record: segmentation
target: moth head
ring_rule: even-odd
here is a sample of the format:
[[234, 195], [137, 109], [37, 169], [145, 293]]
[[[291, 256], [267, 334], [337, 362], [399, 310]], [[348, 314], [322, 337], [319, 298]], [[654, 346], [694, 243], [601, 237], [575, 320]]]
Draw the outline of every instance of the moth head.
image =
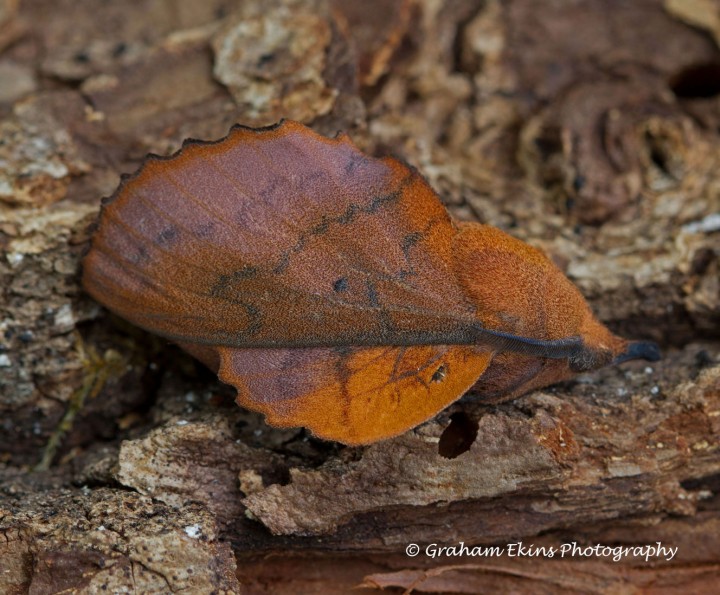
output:
[[657, 344], [651, 341], [630, 341], [613, 334], [608, 328], [597, 320], [588, 309], [581, 327], [581, 333], [583, 344], [583, 348], [569, 358], [570, 369], [576, 372], [581, 372], [593, 370], [612, 364], [617, 364], [636, 359], [642, 359], [648, 361], [657, 361], [661, 358], [660, 350]]

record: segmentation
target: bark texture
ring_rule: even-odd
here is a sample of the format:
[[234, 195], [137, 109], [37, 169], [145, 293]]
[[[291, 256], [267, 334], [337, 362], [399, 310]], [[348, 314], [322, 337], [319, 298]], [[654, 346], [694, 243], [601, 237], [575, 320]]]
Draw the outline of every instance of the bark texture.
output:
[[[712, 0], [668, 0], [549, 2], [537, 0], [195, 1], [0, 0], [0, 593], [190, 592], [197, 593], [339, 593], [383, 588], [390, 592], [664, 593], [713, 592], [720, 565], [720, 7]], [[602, 320], [624, 336], [658, 340], [666, 355], [657, 365], [626, 364], [496, 406], [479, 406], [469, 395], [430, 422], [391, 441], [356, 449], [318, 441], [299, 430], [277, 430], [232, 403], [233, 393], [182, 352], [110, 315], [80, 290], [78, 266], [101, 201], [149, 153], [173, 153], [185, 138], [219, 139], [236, 122], [256, 127], [284, 117], [299, 119], [325, 135], [344, 129], [368, 153], [398, 155], [422, 171], [456, 217], [491, 223], [545, 250], [576, 282]], [[629, 555], [616, 562], [601, 555], [512, 555], [506, 546], [517, 542], [547, 549], [565, 544], [623, 546], [655, 544], [679, 548], [673, 559]], [[504, 546], [503, 555], [431, 555], [425, 546]], [[404, 553], [410, 543], [420, 544], [419, 556]]]

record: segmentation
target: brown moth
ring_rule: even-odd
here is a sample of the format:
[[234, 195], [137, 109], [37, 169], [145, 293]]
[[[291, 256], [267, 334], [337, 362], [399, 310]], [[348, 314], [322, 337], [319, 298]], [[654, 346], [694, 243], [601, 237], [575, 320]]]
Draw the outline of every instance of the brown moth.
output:
[[227, 137], [215, 143], [189, 141], [172, 158], [149, 157], [139, 171], [123, 180], [115, 194], [106, 201], [83, 268], [83, 285], [93, 297], [132, 323], [174, 341], [213, 369], [238, 391], [238, 404], [264, 413], [271, 426], [305, 426], [317, 436], [350, 444], [364, 444], [397, 435], [430, 418], [471, 389], [484, 401], [501, 401], [589, 370], [635, 358], [656, 360], [660, 353], [653, 342], [630, 342], [613, 334], [595, 318], [580, 292], [543, 253], [491, 226], [453, 221], [435, 193], [419, 173], [393, 158], [376, 159], [363, 154], [344, 134], [329, 140], [294, 121], [263, 129], [233, 128]]

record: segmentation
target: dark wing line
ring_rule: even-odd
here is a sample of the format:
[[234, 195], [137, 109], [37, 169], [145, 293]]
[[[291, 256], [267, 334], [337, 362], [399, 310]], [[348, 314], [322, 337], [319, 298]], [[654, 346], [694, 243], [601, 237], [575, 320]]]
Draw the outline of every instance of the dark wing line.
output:
[[[339, 259], [347, 266], [347, 270], [360, 273], [369, 277], [392, 284], [410, 294], [426, 298], [430, 301], [437, 304], [441, 304], [445, 303], [445, 296], [439, 291], [434, 291], [420, 290], [416, 287], [399, 278], [391, 272], [383, 274], [379, 274], [375, 271], [370, 271], [364, 268], [350, 263], [344, 253], [338, 252]], [[408, 262], [411, 266], [413, 264]]]
[[[411, 184], [419, 178], [424, 181], [415, 170], [408, 167], [408, 172], [399, 184], [391, 183], [387, 184], [387, 189], [390, 193], [404, 190], [407, 185]], [[337, 194], [343, 196], [347, 193], [346, 186], [341, 178], [332, 172], [328, 179], [336, 190]], [[287, 175], [280, 170], [264, 152], [264, 148], [253, 147], [258, 154], [262, 153], [269, 166], [280, 176], [282, 176], [292, 184], [293, 183]], [[326, 164], [326, 169], [323, 171], [333, 172], [333, 166], [327, 166], [329, 162], [328, 157], [321, 151], [313, 157], [318, 160]], [[352, 144], [352, 149], [358, 153], [364, 160], [382, 163], [382, 159], [366, 156], [356, 147]], [[295, 147], [296, 150], [302, 153], [302, 147], [298, 146], [294, 139], [287, 137], [288, 142]], [[382, 266], [386, 275], [391, 278], [393, 273], [387, 269], [381, 261], [376, 261], [376, 264]], [[306, 230], [299, 230], [301, 235]], [[389, 172], [390, 168], [383, 164]], [[436, 196], [436, 200], [441, 200]]]
[[[409, 336], [406, 345], [432, 344], [437, 345], [461, 345], [484, 344], [494, 348], [498, 351], [509, 351], [532, 356], [559, 359], [571, 357], [578, 354], [584, 346], [581, 338], [576, 336], [547, 341], [524, 337], [482, 327], [479, 323], [441, 312], [388, 306], [384, 309], [399, 312], [410, 312], [439, 320], [450, 320], [461, 323], [465, 330], [446, 334], [420, 333], [414, 341]], [[384, 346], [377, 343], [358, 338], [339, 342], [323, 341], [313, 342], [305, 341], [299, 344], [270, 342], [266, 343], [240, 344], [221, 342], [223, 346], [251, 348], [329, 347], [353, 345], [366, 346]], [[96, 241], [95, 246], [104, 254], [123, 265], [135, 268], [159, 293], [167, 298], [175, 299], [175, 295], [170, 297], [150, 274], [142, 268], [129, 261], [119, 261], [111, 251]], [[195, 336], [176, 335], [159, 331], [139, 323], [140, 326], [174, 341], [188, 341], [200, 344], [217, 345], [217, 339], [200, 340]], [[287, 293], [297, 293], [321, 300], [327, 300], [339, 307], [350, 308], [359, 311], [365, 311], [372, 308], [358, 304], [337, 301], [328, 296], [318, 296], [287, 289]], [[203, 315], [182, 315], [166, 313], [154, 313], [144, 312], [141, 317], [148, 320], [175, 319], [201, 320]], [[96, 267], [93, 272], [96, 281], [110, 288], [118, 287], [115, 281], [100, 268]], [[184, 288], [187, 293], [205, 298], [203, 294]], [[110, 283], [103, 283], [99, 277], [105, 277]]]
[[[426, 183], [425, 179], [415, 170], [402, 164], [400, 164], [406, 167], [408, 173], [398, 185], [390, 184], [390, 190], [403, 192], [406, 187], [419, 180], [422, 183]], [[333, 174], [330, 177], [334, 186], [340, 192], [344, 192], [345, 189], [341, 178], [340, 180], [337, 175]], [[382, 163], [383, 159], [374, 158], [366, 156], [355, 147], [354, 147], [363, 158]], [[319, 154], [319, 160], [327, 164], [329, 160], [324, 154]], [[392, 277], [392, 272], [386, 270], [386, 274]], [[332, 167], [327, 167], [326, 171], [332, 172]], [[440, 198], [435, 194], [435, 199], [440, 203]], [[384, 165], [390, 169], [385, 163]]]
[[[254, 143], [251, 147], [255, 152], [277, 176], [285, 179], [288, 184], [297, 190], [295, 182], [273, 162], [260, 146]], [[308, 229], [302, 229], [298, 226], [290, 222], [289, 229], [296, 232], [298, 239], [303, 237], [307, 233]], [[333, 186], [337, 189], [338, 195], [345, 196], [346, 190], [342, 185], [337, 182], [334, 175], [331, 176]], [[375, 260], [374, 264], [382, 269], [385, 275], [392, 277], [392, 271], [389, 271], [381, 260]], [[307, 194], [298, 191], [298, 195], [304, 198], [309, 203], [318, 202], [312, 200]], [[294, 146], [296, 150], [300, 150], [295, 143], [288, 139], [290, 144]], [[320, 154], [321, 161], [327, 162], [327, 158]], [[405, 183], [405, 179], [398, 185], [401, 189]], [[342, 253], [338, 254], [342, 257]], [[333, 171], [329, 169], [326, 171]]]
[[[227, 226], [231, 230], [234, 225], [208, 204], [200, 200], [179, 182], [174, 179], [171, 173], [162, 170], [161, 174], [182, 194], [195, 205], [199, 206], [207, 213], [217, 218]], [[133, 190], [129, 185], [126, 189], [154, 212], [171, 224], [191, 235], [197, 237], [196, 233], [167, 212], [154, 204], [145, 195], [141, 187]], [[199, 152], [200, 157], [223, 178], [247, 201], [251, 195], [245, 186], [241, 184], [213, 159]], [[199, 267], [190, 262], [179, 257], [171, 251], [144, 235], [123, 224], [122, 226], [135, 237], [145, 239], [156, 248], [170, 255], [187, 266], [218, 274], [223, 272], [210, 267]], [[376, 265], [384, 269], [385, 274], [380, 277], [383, 281], [391, 283], [403, 289], [408, 292], [421, 297], [429, 297], [425, 291], [420, 291], [416, 288], [395, 278], [392, 272], [388, 270], [381, 261], [376, 261]], [[295, 185], [288, 175], [279, 169], [259, 146], [251, 145], [255, 153], [278, 177], [283, 177], [291, 186]], [[353, 270], [367, 274], [372, 277], [376, 273], [369, 273], [349, 264], [343, 253], [337, 255]], [[333, 186], [340, 192], [344, 191], [341, 181], [334, 174], [331, 178]], [[289, 230], [294, 232], [300, 237], [307, 232], [290, 222]], [[408, 168], [408, 179], [412, 181], [418, 179], [424, 181], [415, 170]], [[345, 303], [344, 300], [334, 301], [325, 294], [313, 294], [321, 295], [332, 303]], [[299, 196], [308, 198], [306, 194], [296, 189]], [[297, 148], [297, 144], [288, 137], [287, 141]], [[119, 217], [113, 217], [116, 223], [122, 222]], [[327, 162], [327, 157], [321, 154], [320, 159]], [[436, 298], [441, 298], [441, 294], [434, 294]], [[440, 302], [435, 298], [436, 303]]]
[[[459, 330], [441, 334], [427, 333], [419, 333], [415, 335], [406, 335], [403, 342], [379, 342], [371, 340], [363, 335], [345, 337], [342, 341], [305, 340], [294, 342], [254, 342], [250, 344], [237, 344], [228, 342], [225, 338], [200, 339], [196, 337], [179, 336], [149, 328], [139, 323], [137, 324], [172, 341], [187, 341], [198, 344], [249, 349], [290, 349], [342, 347], [396, 347], [430, 345], [450, 346], [457, 345], [482, 345], [492, 348], [496, 352], [508, 351], [530, 356], [552, 359], [563, 359], [575, 356], [585, 348], [580, 336], [574, 336], [561, 339], [544, 341], [485, 329], [476, 324]], [[143, 317], [150, 319], [175, 318], [202, 319], [202, 316], [173, 316], [166, 314], [147, 314]]]
[[496, 330], [481, 328], [478, 331], [478, 337], [485, 340], [477, 342], [494, 347], [499, 351], [510, 351], [525, 355], [554, 359], [562, 359], [574, 356], [584, 349], [584, 344], [580, 336], [574, 336], [553, 340], [540, 340], [511, 334]]
[[[321, 294], [306, 292], [291, 288], [285, 284], [280, 283], [275, 286], [282, 286], [286, 293], [309, 297], [318, 300], [322, 300], [337, 306], [362, 311], [382, 309], [405, 313], [409, 312], [416, 313], [443, 320], [452, 320], [458, 322], [470, 322], [467, 319], [450, 315], [443, 311], [412, 308], [404, 308], [400, 306], [388, 305], [382, 308], [366, 306], [361, 304], [356, 304], [338, 299], [329, 294]], [[148, 270], [128, 260], [120, 258], [113, 252], [109, 246], [104, 246], [96, 242], [96, 246], [110, 259], [121, 265], [135, 269], [141, 276], [152, 282], [154, 286], [158, 287], [157, 282]], [[208, 271], [212, 273], [218, 273], [218, 271], [199, 266], [177, 255], [171, 250], [156, 243], [150, 242], [156, 249], [170, 254], [172, 258], [186, 266], [202, 271]], [[128, 234], [137, 238], [147, 239], [147, 237], [133, 230], [114, 215], [108, 219], [126, 230]], [[175, 285], [175, 289], [179, 289], [191, 295], [207, 298], [206, 294], [198, 292], [187, 286]], [[247, 289], [242, 292], [248, 295], [263, 295], [259, 292]], [[174, 314], [168, 314], [168, 318], [178, 316]]]
[[[118, 263], [123, 267], [135, 269], [138, 275], [148, 281], [158, 293], [167, 299], [176, 300], [178, 295], [170, 295], [146, 269], [126, 260], [119, 259], [111, 249], [96, 241], [95, 246], [110, 259]], [[383, 310], [402, 313], [411, 313], [445, 322], [455, 322], [463, 326], [474, 325], [473, 321], [444, 312], [392, 305], [386, 305]], [[292, 298], [293, 294], [319, 301], [324, 301], [341, 308], [362, 312], [380, 309], [374, 307], [337, 300], [331, 296], [307, 293], [284, 286], [284, 291]], [[340, 342], [321, 341], [300, 343], [296, 344], [271, 342], [246, 344], [221, 341], [221, 345], [236, 347], [299, 347], [308, 346], [326, 347], [351, 345], [356, 343], [346, 341]], [[202, 319], [202, 315], [180, 315], [176, 313], [142, 312], [139, 317], [150, 320], [161, 320]], [[196, 336], [174, 335], [137, 323], [147, 329], [175, 341], [188, 341], [202, 344], [217, 345], [218, 339], [201, 341]], [[447, 335], [444, 341], [440, 335], [434, 334], [428, 340], [429, 344], [457, 343], [457, 339], [453, 340], [453, 335]], [[102, 276], [111, 281], [104, 286], [117, 289], [117, 282], [99, 267], [93, 270], [94, 277]], [[177, 284], [175, 288], [194, 296], [208, 298], [205, 294]], [[357, 344], [382, 346], [376, 342], [358, 339]], [[247, 291], [248, 295], [260, 295], [260, 293]], [[410, 344], [422, 344], [424, 341], [418, 340]], [[204, 270], [196, 266], [200, 270]]]
[[[450, 320], [461, 323], [467, 324], [473, 321], [441, 311], [414, 308], [405, 308], [395, 305], [385, 305], [381, 308], [362, 305], [340, 300], [329, 294], [321, 294], [305, 292], [291, 288], [281, 282], [276, 285], [284, 287], [284, 291], [290, 295], [294, 294], [328, 302], [339, 307], [350, 308], [358, 311], [377, 310], [383, 309], [395, 312], [408, 313], [414, 313], [442, 320]], [[216, 270], [197, 265], [158, 243], [151, 240], [144, 235], [134, 230], [113, 213], [108, 215], [108, 220], [119, 227], [131, 236], [151, 244], [154, 249], [167, 253], [170, 257], [188, 267], [201, 271], [219, 274]], [[155, 287], [159, 285], [147, 269], [118, 256], [111, 250], [110, 246], [101, 247], [100, 243], [94, 242], [108, 258], [125, 267], [131, 267], [140, 275], [151, 282]], [[190, 287], [175, 285], [175, 289], [179, 289], [189, 294], [204, 298], [209, 297], [205, 294], [194, 290]], [[262, 295], [261, 292], [249, 290], [242, 292], [248, 295]], [[172, 314], [167, 317], [171, 318], [178, 315]], [[356, 270], [365, 273], [361, 268]], [[420, 291], [414, 290], [420, 295]]]
[[[172, 250], [163, 246], [149, 237], [133, 229], [128, 225], [116, 214], [107, 213], [108, 219], [125, 231], [129, 235], [148, 243], [158, 250], [167, 254], [173, 259], [180, 262], [185, 266], [219, 275], [224, 273], [214, 268], [203, 266], [199, 266], [189, 260], [179, 256]], [[143, 193], [134, 190], [133, 195], [153, 211], [171, 224], [191, 235], [197, 237], [197, 234], [168, 213], [160, 209], [145, 197]], [[391, 283], [403, 289], [409, 293], [423, 297], [429, 297], [426, 293], [396, 278], [389, 272], [379, 277], [383, 281]], [[349, 264], [343, 253], [338, 253], [339, 257], [346, 263], [349, 269], [372, 277], [377, 274]], [[334, 304], [352, 305], [341, 299], [333, 298], [328, 294], [311, 294], [305, 294], [321, 297]], [[169, 180], [181, 193], [190, 198], [191, 194], [186, 192], [173, 180]], [[422, 310], [440, 318], [446, 317], [440, 311], [430, 310]], [[106, 255], [121, 263], [128, 262], [124, 259], [114, 258], [110, 251], [105, 251]], [[221, 172], [221, 168], [207, 162], [222, 175], [232, 182], [231, 178]], [[192, 291], [188, 288], [184, 288], [192, 295], [203, 295]], [[290, 229], [304, 233], [296, 225]], [[209, 213], [215, 216], [215, 210], [204, 209]], [[190, 199], [197, 204], [206, 204], [199, 201]], [[276, 284], [288, 287], [283, 282]], [[303, 294], [295, 290], [288, 290], [298, 293]], [[441, 297], [438, 293], [434, 295]], [[282, 281], [282, 277], [278, 278]]]
[[[293, 188], [297, 195], [309, 204], [316, 202], [306, 193], [300, 191], [294, 181], [271, 160], [259, 146], [252, 144], [251, 148], [261, 160], [263, 160], [269, 169], [273, 171], [277, 177], [282, 178]], [[240, 184], [230, 176], [226, 169], [215, 163], [208, 156], [203, 156], [203, 160], [207, 163], [236, 188], [242, 192], [245, 197], [248, 197], [247, 192], [241, 188]], [[298, 239], [298, 241], [307, 234], [308, 229], [304, 229], [297, 225], [291, 220], [285, 219], [284, 224], [290, 232], [294, 232]], [[388, 270], [381, 261], [375, 261], [375, 264], [383, 268], [385, 274], [388, 278], [392, 278], [392, 272]], [[333, 186], [336, 188], [339, 195], [345, 195], [345, 189], [333, 180]], [[419, 296], [422, 293], [413, 289]], [[340, 252], [339, 256], [345, 260]]]

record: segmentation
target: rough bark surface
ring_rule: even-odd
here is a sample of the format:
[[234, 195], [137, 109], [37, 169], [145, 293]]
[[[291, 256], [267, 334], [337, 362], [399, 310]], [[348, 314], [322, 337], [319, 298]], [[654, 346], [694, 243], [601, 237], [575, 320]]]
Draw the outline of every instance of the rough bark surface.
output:
[[[338, 593], [382, 588], [390, 592], [713, 593], [720, 568], [720, 7], [714, 0], [668, 0], [549, 2], [537, 0], [379, 0], [195, 1], [0, 0], [0, 593], [188, 592], [199, 593]], [[232, 124], [263, 125], [282, 117], [300, 119], [326, 135], [345, 129], [368, 153], [398, 155], [422, 171], [456, 217], [493, 224], [545, 250], [580, 287], [601, 319], [622, 335], [659, 340], [666, 355], [657, 365], [633, 364], [607, 370], [497, 406], [479, 406], [469, 395], [430, 422], [396, 439], [359, 449], [316, 441], [300, 430], [276, 430], [234, 405], [232, 392], [181, 351], [114, 318], [80, 291], [78, 266], [101, 201], [149, 152], [170, 154], [187, 138], [219, 139]], [[565, 544], [678, 547], [675, 557], [512, 555], [508, 543], [547, 549]], [[505, 547], [501, 555], [431, 555], [425, 546]], [[404, 553], [411, 542], [421, 545], [419, 556]]]

